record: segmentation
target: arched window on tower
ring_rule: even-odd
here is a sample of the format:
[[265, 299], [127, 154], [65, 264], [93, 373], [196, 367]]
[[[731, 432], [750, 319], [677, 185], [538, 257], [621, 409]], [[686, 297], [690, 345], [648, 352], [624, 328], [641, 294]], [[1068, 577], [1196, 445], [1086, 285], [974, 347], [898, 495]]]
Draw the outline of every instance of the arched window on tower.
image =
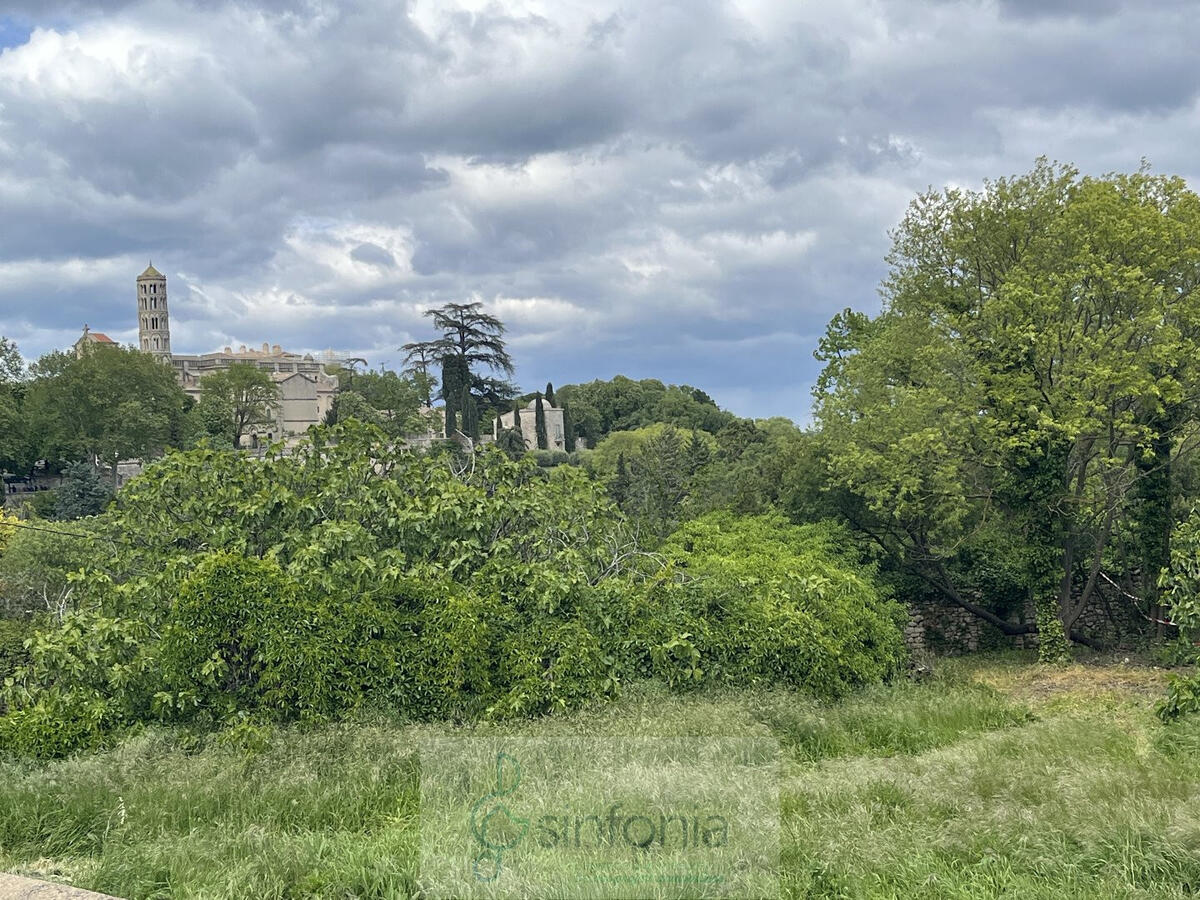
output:
[[153, 338], [153, 344], [155, 350], [159, 349], [159, 339], [160, 338], [157, 337]]

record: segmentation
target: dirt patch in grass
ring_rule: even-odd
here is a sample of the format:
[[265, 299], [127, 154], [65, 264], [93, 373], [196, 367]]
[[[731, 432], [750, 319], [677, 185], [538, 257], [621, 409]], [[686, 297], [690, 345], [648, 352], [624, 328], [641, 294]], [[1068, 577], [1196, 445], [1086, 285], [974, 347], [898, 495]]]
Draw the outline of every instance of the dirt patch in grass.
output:
[[971, 673], [974, 677], [1013, 699], [1034, 706], [1076, 706], [1084, 710], [1095, 701], [1131, 703], [1140, 706], [1149, 706], [1165, 693], [1168, 670], [1158, 666], [1143, 664], [1132, 659], [1115, 661], [1110, 657], [1103, 659], [1090, 659], [1063, 666], [1032, 664], [1014, 664], [1006, 660], [998, 663], [980, 663]]

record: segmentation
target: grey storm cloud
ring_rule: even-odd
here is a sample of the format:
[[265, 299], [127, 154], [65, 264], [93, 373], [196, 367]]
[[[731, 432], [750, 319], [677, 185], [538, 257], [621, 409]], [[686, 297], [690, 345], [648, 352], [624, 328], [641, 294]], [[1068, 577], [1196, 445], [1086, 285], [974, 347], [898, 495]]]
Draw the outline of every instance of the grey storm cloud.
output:
[[695, 384], [744, 415], [806, 417], [817, 366], [810, 353], [830, 316], [844, 306], [875, 310], [889, 231], [918, 190], [1025, 171], [1042, 154], [1097, 171], [1134, 168], [1146, 157], [1157, 169], [1193, 177], [1199, 77], [1191, 58], [1200, 24], [1184, 0], [904, 0], [809, 5], [755, 0], [576, 4], [566, 0], [335, 2], [331, 0], [8, 1], [0, 17], [0, 325], [29, 357], [72, 342], [84, 323], [126, 340], [133, 338], [133, 279], [150, 257], [170, 278], [175, 346], [190, 351], [265, 340], [308, 351], [333, 346], [376, 363], [399, 364], [399, 344], [429, 335], [421, 310], [446, 300], [481, 299], [507, 322], [522, 385], [626, 375]]

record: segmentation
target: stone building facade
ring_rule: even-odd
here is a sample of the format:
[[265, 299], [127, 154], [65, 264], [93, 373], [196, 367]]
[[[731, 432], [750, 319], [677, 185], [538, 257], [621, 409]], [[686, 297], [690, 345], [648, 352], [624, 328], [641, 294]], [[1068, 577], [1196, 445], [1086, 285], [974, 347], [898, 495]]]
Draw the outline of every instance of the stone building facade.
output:
[[[552, 406], [543, 399], [542, 403], [545, 416], [548, 445], [548, 449], [565, 450], [566, 444], [565, 438], [563, 409]], [[537, 450], [536, 429], [536, 398], [520, 410], [520, 429], [527, 450]], [[510, 411], [496, 417], [493, 424], [493, 439], [498, 438], [501, 430], [513, 428], [515, 411]]]
[[338, 378], [325, 370], [342, 362], [331, 353], [315, 357], [311, 354], [301, 355], [285, 351], [278, 345], [264, 344], [258, 349], [248, 349], [244, 344], [236, 350], [228, 346], [217, 352], [194, 355], [174, 354], [171, 359], [178, 380], [186, 392], [198, 401], [201, 395], [201, 381], [206, 375], [227, 370], [235, 364], [249, 364], [268, 373], [276, 385], [278, 396], [273, 424], [255, 426], [251, 433], [251, 443], [274, 440], [302, 434], [312, 425], [320, 423], [331, 407], [338, 388]]
[[[138, 319], [138, 348], [172, 366], [182, 389], [195, 399], [200, 400], [202, 378], [237, 364], [249, 364], [269, 373], [278, 388], [274, 422], [256, 427], [251, 434], [251, 442], [285, 439], [303, 434], [310, 426], [321, 422], [331, 407], [339, 386], [337, 377], [327, 370], [345, 362], [331, 351], [319, 355], [289, 353], [277, 345], [264, 343], [260, 349], [248, 349], [244, 344], [236, 350], [228, 346], [221, 351], [199, 354], [177, 354], [172, 352], [166, 277], [151, 265], [136, 278], [136, 299]], [[83, 333], [74, 345], [77, 355], [92, 345], [117, 343], [105, 334], [91, 331], [85, 324]]]

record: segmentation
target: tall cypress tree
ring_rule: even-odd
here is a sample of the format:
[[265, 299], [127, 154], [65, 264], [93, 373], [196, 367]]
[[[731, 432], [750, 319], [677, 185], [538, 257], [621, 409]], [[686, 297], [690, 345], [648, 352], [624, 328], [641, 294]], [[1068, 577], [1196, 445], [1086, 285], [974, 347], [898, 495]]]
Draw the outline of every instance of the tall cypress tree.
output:
[[568, 453], [576, 451], [576, 438], [568, 404], [564, 401], [562, 406], [563, 426], [565, 449]]
[[549, 449], [549, 445], [547, 427], [545, 413], [542, 397], [540, 393], [536, 395], [535, 414], [535, 421], [536, 441], [538, 449], [545, 450]]
[[512, 429], [518, 434], [522, 436], [523, 441], [524, 437], [521, 421], [521, 405], [519, 400], [514, 399], [513, 404], [513, 422]]
[[461, 428], [462, 432], [475, 441], [479, 440], [478, 417], [476, 404], [470, 392], [469, 385], [464, 384], [462, 388], [460, 404], [462, 423]]
[[442, 379], [441, 392], [445, 405], [445, 428], [447, 437], [451, 437], [461, 424], [465, 425], [465, 411], [462, 404], [464, 388], [469, 390], [470, 382], [470, 373], [466, 359], [460, 356], [445, 356], [442, 361]]
[[552, 383], [548, 382], [546, 386], [545, 397], [547, 404], [552, 408], [556, 407], [556, 400]]

